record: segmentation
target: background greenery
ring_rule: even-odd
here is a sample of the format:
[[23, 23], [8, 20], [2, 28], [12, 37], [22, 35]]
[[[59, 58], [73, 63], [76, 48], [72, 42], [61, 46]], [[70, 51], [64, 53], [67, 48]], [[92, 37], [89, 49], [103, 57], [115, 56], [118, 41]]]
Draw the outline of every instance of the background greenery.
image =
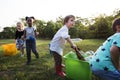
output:
[[[120, 17], [120, 10], [118, 9], [116, 9], [116, 10], [112, 12], [114, 13], [108, 16], [104, 14], [102, 14], [96, 17], [90, 18], [83, 18], [76, 16], [75, 27], [71, 29], [70, 30], [70, 34], [72, 38], [76, 38], [76, 37], [84, 39], [105, 39], [112, 34], [113, 34], [112, 27], [111, 28], [112, 24], [111, 26], [113, 20], [118, 17]], [[63, 21], [64, 18], [62, 17], [58, 17], [55, 22], [53, 21], [46, 21], [48, 22], [41, 20], [35, 20], [34, 24], [37, 28], [37, 30], [40, 34], [39, 33], [38, 38], [51, 39], [57, 31], [58, 29], [62, 27]], [[2, 32], [0, 32], [0, 39], [13, 38], [14, 38], [15, 34], [16, 27], [14, 26], [8, 26], [7, 28], [6, 26]], [[26, 23], [24, 18], [19, 19], [25, 24], [26, 27]]]

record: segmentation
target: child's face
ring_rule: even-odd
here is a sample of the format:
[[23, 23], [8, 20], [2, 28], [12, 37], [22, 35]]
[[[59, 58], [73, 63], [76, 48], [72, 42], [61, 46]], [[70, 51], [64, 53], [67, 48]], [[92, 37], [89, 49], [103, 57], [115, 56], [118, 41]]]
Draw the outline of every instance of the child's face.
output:
[[22, 29], [22, 27], [23, 27], [21, 23], [17, 23], [17, 29]]
[[35, 21], [31, 18], [29, 18], [28, 17], [27, 22], [30, 27], [33, 25], [33, 21]]
[[68, 27], [68, 28], [72, 28], [73, 27], [75, 23], [75, 19], [74, 18], [70, 18], [66, 24]]
[[116, 28], [116, 32], [120, 32], [120, 25], [117, 25]]

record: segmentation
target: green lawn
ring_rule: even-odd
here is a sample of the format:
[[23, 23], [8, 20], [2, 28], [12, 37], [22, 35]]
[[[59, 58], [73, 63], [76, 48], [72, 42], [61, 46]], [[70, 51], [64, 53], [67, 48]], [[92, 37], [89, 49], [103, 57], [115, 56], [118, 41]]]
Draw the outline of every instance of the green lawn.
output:
[[[48, 45], [50, 41], [51, 40], [37, 40], [37, 49], [39, 53], [40, 57], [39, 59], [36, 59], [33, 53], [32, 56], [32, 60], [31, 65], [26, 65], [26, 54], [24, 57], [20, 57], [20, 56], [19, 52], [17, 55], [13, 56], [3, 56], [3, 51], [1, 45], [0, 48], [0, 80], [66, 80], [66, 78], [62, 78], [56, 75], [55, 73], [54, 66], [54, 62], [53, 58], [49, 53]], [[88, 40], [84, 40], [80, 42], [75, 42], [78, 47], [82, 50], [84, 51], [91, 50], [95, 51], [102, 43], [105, 40], [91, 39], [86, 39]], [[67, 45], [66, 43], [64, 51], [64, 55], [69, 52], [74, 50], [71, 49], [68, 43]], [[13, 43], [14, 41], [13, 39], [9, 39], [7, 40], [0, 40], [0, 45], [7, 43]]]

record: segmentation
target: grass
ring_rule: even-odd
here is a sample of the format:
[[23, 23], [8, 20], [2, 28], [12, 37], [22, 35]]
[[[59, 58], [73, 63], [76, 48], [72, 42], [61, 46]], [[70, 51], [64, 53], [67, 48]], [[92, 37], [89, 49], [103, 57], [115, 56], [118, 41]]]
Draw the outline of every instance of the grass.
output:
[[[0, 80], [66, 80], [66, 78], [62, 78], [56, 75], [55, 73], [54, 66], [54, 62], [53, 58], [49, 53], [48, 45], [50, 41], [51, 40], [37, 40], [37, 49], [39, 53], [40, 57], [39, 59], [36, 59], [33, 53], [32, 56], [32, 60], [31, 65], [26, 65], [26, 54], [24, 57], [20, 57], [20, 56], [19, 52], [17, 55], [13, 56], [4, 56], [3, 53], [2, 47], [0, 46]], [[84, 40], [80, 42], [75, 42], [75, 43], [80, 49], [84, 51], [91, 50], [95, 51], [102, 43], [105, 40], [91, 39], [86, 39], [88, 40]], [[5, 40], [0, 40], [0, 45], [4, 44], [8, 43], [12, 43], [15, 41], [12, 39], [7, 39], [9, 40], [3, 39]], [[65, 47], [64, 51], [64, 55], [70, 51], [74, 51], [70, 48], [69, 44], [66, 44]]]

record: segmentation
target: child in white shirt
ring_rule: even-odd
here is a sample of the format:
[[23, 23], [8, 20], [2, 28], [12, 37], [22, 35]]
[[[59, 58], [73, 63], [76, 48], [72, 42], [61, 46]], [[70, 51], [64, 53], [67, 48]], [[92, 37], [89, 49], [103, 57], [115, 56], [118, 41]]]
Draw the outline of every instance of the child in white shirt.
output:
[[64, 22], [64, 26], [60, 28], [54, 36], [50, 44], [50, 52], [53, 54], [54, 58], [56, 71], [57, 75], [61, 76], [62, 77], [66, 76], [66, 75], [62, 70], [62, 66], [63, 68], [62, 62], [63, 48], [66, 42], [67, 41], [68, 41], [73, 49], [77, 48], [76, 47], [76, 45], [71, 41], [70, 36], [68, 33], [70, 32], [68, 32], [70, 27], [71, 29], [75, 23], [75, 17], [73, 15], [69, 15], [65, 17]]

